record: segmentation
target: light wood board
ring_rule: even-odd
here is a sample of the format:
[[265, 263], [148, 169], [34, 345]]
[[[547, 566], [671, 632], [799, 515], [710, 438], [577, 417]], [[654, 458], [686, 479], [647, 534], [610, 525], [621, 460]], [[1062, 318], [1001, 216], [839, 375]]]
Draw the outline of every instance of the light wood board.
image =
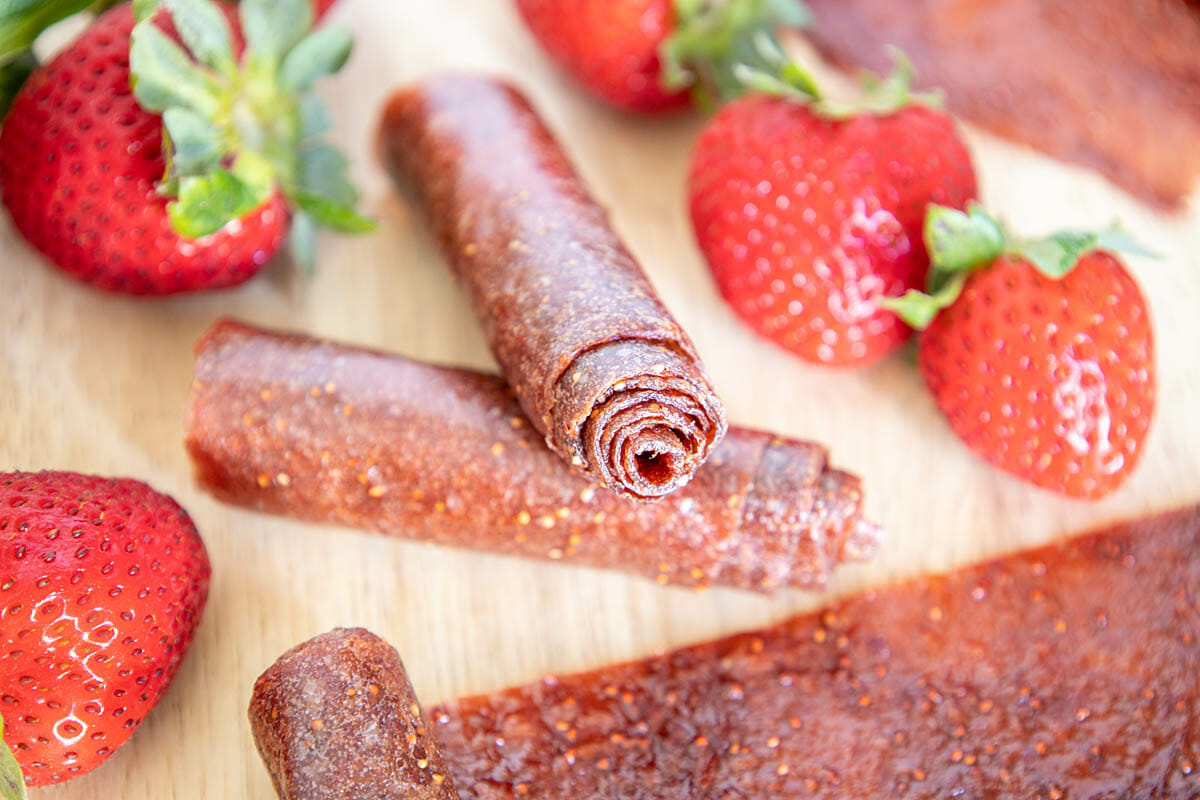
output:
[[[128, 744], [91, 775], [33, 795], [51, 800], [99, 800], [113, 797], [266, 800], [274, 795], [253, 746], [244, 712], [254, 678], [286, 648], [337, 625], [365, 625], [396, 644], [425, 703], [532, 680], [547, 672], [580, 670], [780, 619], [863, 587], [1002, 554], [1098, 523], [1200, 500], [1200, 202], [1170, 219], [1153, 213], [1099, 178], [970, 129], [986, 202], [1030, 234], [1061, 225], [1100, 225], [1118, 217], [1166, 257], [1130, 263], [1151, 302], [1159, 343], [1160, 407], [1141, 469], [1122, 491], [1097, 505], [1074, 502], [1019, 484], [974, 458], [950, 433], [904, 355], [861, 372], [834, 372], [807, 365], [751, 335], [719, 300], [693, 242], [684, 207], [684, 175], [699, 116], [652, 120], [619, 115], [584, 96], [549, 66], [505, 0], [345, 0], [333, 17], [357, 30], [358, 49], [346, 72], [322, 88], [337, 115], [336, 139], [348, 151], [368, 209], [381, 219], [380, 231], [364, 238], [322, 238], [320, 274], [305, 283], [282, 261], [239, 290], [153, 302], [96, 293], [44, 265], [0, 214], [0, 293], [5, 307], [0, 346], [0, 469], [63, 469], [138, 477], [175, 496], [193, 515], [207, 542], [214, 569], [211, 597], [198, 637], [171, 691]], [[422, 225], [391, 191], [374, 158], [373, 131], [382, 101], [393, 86], [445, 69], [483, 69], [514, 78], [539, 106], [671, 308], [694, 338], [735, 421], [828, 442], [836, 462], [863, 475], [869, 512], [891, 531], [874, 564], [843, 570], [827, 595], [789, 593], [771, 600], [720, 589], [699, 594], [610, 573], [454, 551], [261, 516], [222, 506], [194, 488], [181, 440], [193, 342], [221, 314], [306, 331], [438, 361], [489, 368], [493, 364], [470, 314]]]

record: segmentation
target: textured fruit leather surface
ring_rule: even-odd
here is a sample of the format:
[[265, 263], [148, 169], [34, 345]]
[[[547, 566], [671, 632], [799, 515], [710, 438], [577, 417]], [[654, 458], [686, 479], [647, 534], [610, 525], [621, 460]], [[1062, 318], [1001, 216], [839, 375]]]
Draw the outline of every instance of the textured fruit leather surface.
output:
[[468, 295], [495, 357], [531, 422], [561, 456], [593, 481], [641, 500], [663, 496], [685, 484], [725, 433], [725, 413], [689, 337], [665, 308], [638, 263], [609, 226], [608, 214], [592, 197], [534, 107], [517, 89], [483, 75], [449, 74], [431, 79], [396, 93], [388, 103], [380, 127], [380, 150], [398, 183], [415, 190], [429, 225]]
[[666, 583], [697, 587], [718, 584], [767, 592], [790, 586], [821, 588], [842, 560], [864, 560], [874, 551], [878, 530], [861, 516], [863, 495], [858, 478], [829, 466], [823, 447], [735, 427], [693, 481], [670, 497], [653, 503], [633, 503], [572, 473], [531, 428], [507, 386], [498, 376], [425, 364], [397, 356], [223, 321], [212, 327], [197, 347], [196, 377], [185, 425], [198, 483], [224, 501], [308, 520], [330, 522], [446, 545], [630, 571]]
[[883, 70], [889, 65], [885, 45], [897, 45], [913, 59], [922, 85], [944, 87], [950, 110], [1005, 137], [1026, 143], [1051, 155], [1096, 169], [1138, 197], [1164, 207], [1179, 207], [1200, 176], [1200, 5], [1193, 0], [1090, 0], [1085, 5], [1071, 0], [910, 0], [901, 4], [885, 0], [810, 0], [816, 17], [809, 36], [819, 48], [841, 64]]
[[1200, 790], [1200, 716], [1196, 712], [1200, 625], [1200, 508], [1189, 508], [951, 573], [881, 589], [774, 627], [638, 661], [432, 708], [435, 736], [463, 798], [483, 800], [522, 797], [653, 799], [911, 797], [1196, 797]]

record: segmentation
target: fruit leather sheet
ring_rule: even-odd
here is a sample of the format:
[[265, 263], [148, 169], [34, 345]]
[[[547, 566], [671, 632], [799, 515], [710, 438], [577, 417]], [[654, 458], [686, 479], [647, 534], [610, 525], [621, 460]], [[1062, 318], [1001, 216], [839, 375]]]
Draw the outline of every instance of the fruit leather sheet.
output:
[[840, 63], [885, 71], [889, 65], [885, 45], [895, 45], [910, 54], [923, 85], [944, 87], [949, 109], [1002, 136], [1026, 143], [1050, 155], [1096, 169], [1127, 190], [1160, 207], [1178, 208], [1196, 185], [1200, 161], [1200, 4], [1194, 0], [1088, 0], [971, 0], [809, 0], [815, 19], [808, 35], [820, 49]]
[[1031, 798], [1196, 797], [1200, 792], [1200, 508], [1190, 508], [951, 573], [874, 591], [780, 625], [589, 673], [545, 679], [525, 687], [457, 701], [429, 709], [435, 738], [463, 800], [530, 798], [622, 798], [626, 800], [763, 800], [783, 798]]

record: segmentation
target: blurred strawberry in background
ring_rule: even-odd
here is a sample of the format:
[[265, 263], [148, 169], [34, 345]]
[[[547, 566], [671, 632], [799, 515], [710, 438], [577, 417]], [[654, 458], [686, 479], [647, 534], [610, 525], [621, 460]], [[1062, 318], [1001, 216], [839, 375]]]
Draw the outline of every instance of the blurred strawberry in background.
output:
[[718, 3], [705, 0], [514, 0], [525, 23], [551, 58], [590, 91], [621, 109], [643, 112], [656, 112], [684, 107], [695, 98], [706, 104], [743, 93], [743, 88], [730, 72], [735, 64], [758, 64], [754, 39], [781, 26], [801, 26], [809, 17], [799, 0], [727, 0]]

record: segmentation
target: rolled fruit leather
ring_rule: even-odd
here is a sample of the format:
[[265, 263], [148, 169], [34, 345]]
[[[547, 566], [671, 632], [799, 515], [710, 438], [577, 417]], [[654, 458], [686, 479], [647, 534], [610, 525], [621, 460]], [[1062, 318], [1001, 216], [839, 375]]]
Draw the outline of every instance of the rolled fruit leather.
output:
[[534, 432], [506, 384], [497, 376], [421, 363], [398, 356], [221, 321], [197, 345], [195, 375], [186, 422], [186, 442], [200, 484], [222, 500], [263, 511], [449, 545], [633, 572], [667, 584], [699, 587], [717, 584], [765, 592], [787, 587], [820, 588], [840, 562], [870, 557], [880, 530], [863, 518], [860, 480], [828, 466], [824, 447], [734, 427], [690, 484], [657, 503], [634, 503], [571, 472]]
[[528, 686], [430, 708], [436, 741], [463, 800], [622, 798], [626, 800], [789, 800], [793, 798], [1197, 798], [1200, 788], [1200, 508], [1190, 508], [951, 573], [878, 590], [777, 626], [590, 673], [548, 678]]
[[281, 800], [456, 800], [458, 796], [442, 761], [401, 660], [394, 648], [364, 629], [337, 629], [301, 644], [284, 654], [256, 681], [248, 713], [256, 745]]
[[491, 348], [525, 412], [551, 448], [589, 479], [634, 499], [645, 500], [664, 496], [686, 484], [726, 432], [725, 414], [688, 336], [662, 304], [637, 262], [611, 228], [605, 210], [596, 203], [529, 102], [512, 87], [483, 77], [443, 76], [397, 93], [386, 107], [380, 131], [381, 153], [397, 182], [413, 189], [456, 276], [468, 293]]

